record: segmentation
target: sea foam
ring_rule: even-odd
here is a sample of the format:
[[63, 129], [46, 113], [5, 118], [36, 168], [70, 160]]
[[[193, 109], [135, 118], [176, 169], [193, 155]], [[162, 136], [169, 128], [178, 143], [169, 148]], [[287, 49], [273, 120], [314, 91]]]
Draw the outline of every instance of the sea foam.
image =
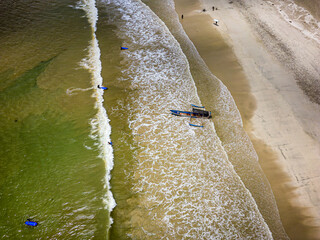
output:
[[298, 5], [292, 0], [286, 0], [284, 1], [274, 1], [274, 3], [279, 12], [287, 22], [288, 22], [296, 28], [300, 30], [305, 36], [314, 40], [319, 44], [320, 44], [320, 22], [314, 17], [312, 15], [309, 11], [302, 7]]
[[119, 217], [117, 221], [122, 221], [123, 228], [129, 229], [127, 235], [134, 239], [155, 239], [154, 233], [158, 238], [175, 239], [187, 238], [200, 239], [272, 239], [269, 229], [261, 215], [250, 193], [245, 187], [231, 165], [218, 137], [213, 123], [209, 120], [192, 120], [196, 123], [204, 124], [205, 128], [191, 128], [188, 123], [191, 119], [175, 117], [169, 114], [169, 109], [176, 109], [187, 110], [191, 108], [189, 103], [201, 104], [189, 69], [188, 62], [179, 45], [165, 25], [149, 8], [140, 1], [124, 0], [113, 0], [101, 3], [101, 11], [112, 12], [115, 16], [108, 22], [118, 27], [117, 35], [129, 49], [122, 52], [122, 77], [117, 80], [130, 82], [131, 91], [128, 101], [130, 106], [125, 106], [130, 116], [128, 121], [137, 147], [135, 154], [133, 173], [127, 176], [132, 184], [132, 191], [136, 194], [127, 200], [127, 214], [123, 218]]
[[[99, 157], [104, 160], [106, 169], [105, 182], [106, 195], [103, 200], [106, 208], [110, 213], [116, 204], [111, 191], [109, 182], [111, 177], [110, 173], [113, 167], [113, 147], [107, 142], [110, 142], [111, 127], [109, 121], [106, 111], [103, 105], [103, 90], [96, 87], [103, 84], [103, 80], [101, 76], [101, 71], [100, 50], [96, 34], [96, 25], [98, 18], [98, 12], [95, 4], [95, 0], [82, 0], [77, 3], [77, 8], [84, 10], [90, 24], [92, 33], [92, 38], [87, 49], [89, 55], [81, 61], [80, 65], [91, 73], [91, 81], [93, 92], [92, 97], [96, 98], [95, 106], [97, 113], [94, 118], [90, 120], [90, 123], [92, 128], [90, 137], [94, 140], [98, 141], [98, 147], [100, 151]], [[108, 228], [109, 229], [112, 222], [111, 216]]]

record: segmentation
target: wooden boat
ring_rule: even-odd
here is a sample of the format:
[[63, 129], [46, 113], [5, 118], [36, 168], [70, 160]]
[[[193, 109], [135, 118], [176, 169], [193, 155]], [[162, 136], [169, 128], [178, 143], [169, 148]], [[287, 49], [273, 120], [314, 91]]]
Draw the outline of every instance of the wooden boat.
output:
[[173, 115], [186, 117], [195, 118], [205, 118], [209, 119], [213, 117], [212, 116], [210, 111], [206, 111], [201, 109], [194, 108], [193, 107], [192, 112], [188, 111], [170, 110]]
[[203, 125], [200, 125], [192, 124], [191, 121], [192, 118], [204, 118], [208, 119], [212, 118], [211, 112], [209, 111], [204, 110], [204, 107], [202, 106], [198, 106], [191, 104], [192, 108], [192, 111], [186, 111], [174, 110], [170, 110], [173, 115], [177, 116], [188, 117], [190, 118], [190, 122], [189, 125], [193, 127], [203, 127]]

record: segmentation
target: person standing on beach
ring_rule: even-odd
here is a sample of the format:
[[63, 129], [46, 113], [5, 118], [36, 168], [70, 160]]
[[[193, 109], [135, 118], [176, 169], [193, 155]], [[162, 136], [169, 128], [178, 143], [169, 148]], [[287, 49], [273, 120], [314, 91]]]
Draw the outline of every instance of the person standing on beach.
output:
[[184, 15], [183, 17], [183, 13], [181, 16], [181, 19], [183, 19]]

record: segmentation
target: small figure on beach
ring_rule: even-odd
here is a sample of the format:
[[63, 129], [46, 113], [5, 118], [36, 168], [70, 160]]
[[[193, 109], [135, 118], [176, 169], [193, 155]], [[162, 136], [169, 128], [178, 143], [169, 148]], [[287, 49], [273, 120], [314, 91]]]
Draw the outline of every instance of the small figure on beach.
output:
[[181, 18], [182, 20], [184, 17], [182, 13]]
[[212, 5], [212, 11], [216, 10], [215, 9], [214, 5], [213, 7]]
[[201, 10], [204, 12], [206, 12], [206, 9]]
[[215, 19], [214, 20], [214, 25], [218, 26], [218, 24], [219, 20]]
[[107, 143], [112, 146], [114, 144], [111, 142], [111, 141]]

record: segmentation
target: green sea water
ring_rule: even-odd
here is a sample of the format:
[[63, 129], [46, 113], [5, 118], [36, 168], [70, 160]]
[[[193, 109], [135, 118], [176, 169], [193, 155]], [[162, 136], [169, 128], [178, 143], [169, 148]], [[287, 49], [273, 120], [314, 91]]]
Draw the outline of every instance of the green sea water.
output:
[[[93, 140], [89, 137], [91, 129], [89, 121], [95, 114], [94, 103], [90, 90], [72, 95], [66, 93], [67, 88], [90, 88], [90, 74], [78, 64], [87, 54], [86, 49], [91, 36], [89, 25], [83, 11], [73, 8], [75, 1], [1, 1], [0, 64], [0, 100], [1, 104], [0, 127], [0, 239], [89, 239], [93, 237], [104, 239], [107, 233], [108, 214], [103, 205], [105, 166], [103, 161], [98, 157], [98, 150]], [[28, 227], [23, 224], [28, 217], [40, 224], [37, 228]]]

